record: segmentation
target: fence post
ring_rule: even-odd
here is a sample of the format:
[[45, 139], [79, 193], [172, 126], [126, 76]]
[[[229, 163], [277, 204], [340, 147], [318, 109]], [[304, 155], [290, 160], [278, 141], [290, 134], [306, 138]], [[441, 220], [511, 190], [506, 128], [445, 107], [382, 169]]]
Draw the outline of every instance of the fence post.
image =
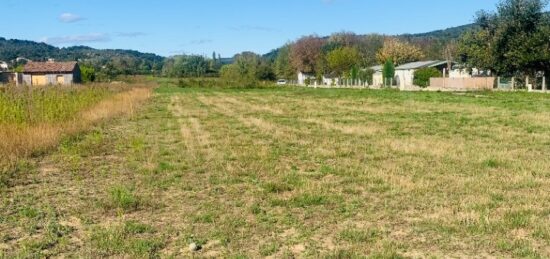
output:
[[528, 92], [532, 92], [533, 90], [532, 86], [529, 81], [529, 76], [526, 76], [526, 80], [525, 83], [526, 81], [526, 86], [528, 90]]
[[515, 90], [515, 77], [512, 77], [512, 90]]
[[542, 81], [542, 90], [544, 91], [548, 90], [546, 88], [546, 77], [544, 74]]

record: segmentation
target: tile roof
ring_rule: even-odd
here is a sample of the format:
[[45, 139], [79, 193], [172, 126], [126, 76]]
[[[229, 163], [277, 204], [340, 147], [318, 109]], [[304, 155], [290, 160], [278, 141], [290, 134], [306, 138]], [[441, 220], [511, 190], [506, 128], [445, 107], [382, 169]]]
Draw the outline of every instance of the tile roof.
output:
[[74, 71], [76, 66], [77, 66], [77, 62], [30, 62], [26, 64], [24, 68], [24, 72], [29, 73], [55, 73], [72, 72]]

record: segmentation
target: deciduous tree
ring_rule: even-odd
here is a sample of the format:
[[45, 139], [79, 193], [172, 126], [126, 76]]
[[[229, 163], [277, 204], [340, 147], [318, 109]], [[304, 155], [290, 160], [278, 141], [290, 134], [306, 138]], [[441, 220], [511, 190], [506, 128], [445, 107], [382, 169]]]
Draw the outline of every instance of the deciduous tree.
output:
[[460, 41], [460, 52], [464, 60], [472, 67], [490, 69], [501, 75], [532, 74], [537, 71], [548, 71], [550, 62], [548, 58], [548, 38], [550, 25], [549, 16], [543, 11], [549, 2], [545, 0], [503, 0], [498, 4], [496, 14], [483, 11], [479, 12], [476, 20], [477, 28], [463, 35]]
[[220, 74], [222, 78], [233, 81], [244, 82], [248, 84], [255, 82], [258, 80], [275, 80], [275, 75], [270, 65], [265, 61], [257, 54], [250, 52], [244, 52], [239, 54], [235, 55], [233, 64], [223, 66], [221, 69]]
[[357, 48], [359, 52], [360, 56], [360, 65], [363, 67], [367, 67], [375, 65], [380, 64], [377, 59], [377, 53], [383, 48], [384, 44], [385, 36], [376, 34], [370, 34], [361, 38], [357, 43]]
[[290, 61], [290, 51], [291, 47], [290, 45], [286, 45], [280, 49], [278, 54], [275, 60], [274, 66], [276, 75], [280, 78], [287, 79], [294, 79], [296, 76], [296, 69], [294, 69]]
[[345, 72], [349, 72], [352, 68], [358, 65], [360, 57], [357, 49], [353, 47], [344, 47], [331, 51], [327, 56], [327, 60], [329, 69], [333, 72], [339, 75], [343, 75]]
[[401, 41], [395, 38], [387, 38], [384, 42], [384, 46], [377, 54], [377, 59], [380, 64], [384, 63], [388, 60], [392, 60], [395, 65], [400, 65], [408, 62], [412, 62], [420, 60], [425, 57], [419, 48], [413, 45], [406, 42]]
[[316, 36], [305, 36], [300, 39], [292, 45], [290, 59], [293, 67], [302, 72], [309, 73], [316, 73], [316, 65], [318, 61], [321, 56], [321, 50], [324, 44], [324, 40]]
[[335, 44], [340, 47], [352, 47], [357, 45], [360, 39], [360, 37], [354, 33], [352, 32], [343, 31], [341, 32], [335, 33], [331, 35], [328, 41], [329, 44]]

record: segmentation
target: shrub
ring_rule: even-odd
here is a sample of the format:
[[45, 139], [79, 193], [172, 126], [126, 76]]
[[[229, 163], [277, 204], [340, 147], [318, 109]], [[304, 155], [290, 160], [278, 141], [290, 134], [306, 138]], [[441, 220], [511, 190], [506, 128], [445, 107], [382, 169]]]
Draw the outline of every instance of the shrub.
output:
[[94, 82], [96, 78], [96, 75], [95, 68], [91, 66], [80, 65], [81, 77], [81, 79], [83, 83], [87, 83]]
[[385, 87], [387, 85], [387, 81], [392, 81], [392, 80], [395, 76], [395, 66], [392, 60], [387, 60], [383, 67], [383, 75], [385, 83], [384, 82]]
[[373, 76], [375, 72], [375, 71], [369, 68], [369, 69], [364, 70], [360, 70], [358, 76], [360, 80], [364, 82], [368, 82], [369, 85], [372, 85], [373, 83]]
[[187, 80], [179, 79], [177, 85], [178, 87], [183, 88], [189, 87], [188, 82]]
[[427, 87], [429, 84], [430, 78], [435, 77], [442, 77], [441, 72], [434, 68], [424, 68], [417, 70], [414, 74], [414, 78], [413, 82], [414, 84], [423, 88]]
[[307, 86], [311, 85], [311, 81], [312, 81], [309, 77], [305, 79], [304, 82], [306, 85]]

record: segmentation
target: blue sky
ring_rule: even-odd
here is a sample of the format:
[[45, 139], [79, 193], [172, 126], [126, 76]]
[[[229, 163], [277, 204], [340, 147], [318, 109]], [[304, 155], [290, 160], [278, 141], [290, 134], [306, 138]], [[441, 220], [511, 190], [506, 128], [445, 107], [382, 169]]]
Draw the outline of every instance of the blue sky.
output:
[[2, 0], [3, 10], [0, 26], [0, 37], [41, 41], [58, 46], [85, 45], [97, 48], [114, 48], [131, 49], [168, 56], [182, 53], [211, 55], [214, 50], [226, 58], [242, 51], [265, 53], [303, 35], [314, 34], [325, 35], [344, 30], [360, 34], [369, 33], [393, 34], [425, 32], [464, 24], [472, 22], [474, 14], [481, 9], [494, 10], [497, 0], [468, 0], [452, 1], [430, 0], [227, 0], [38, 0]]

